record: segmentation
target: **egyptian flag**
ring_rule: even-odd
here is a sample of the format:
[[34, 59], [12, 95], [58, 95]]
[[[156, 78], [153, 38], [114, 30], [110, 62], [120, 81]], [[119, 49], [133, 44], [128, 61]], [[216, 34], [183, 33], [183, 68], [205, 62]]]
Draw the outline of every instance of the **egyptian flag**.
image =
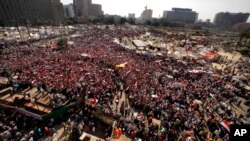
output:
[[228, 131], [229, 133], [230, 131], [230, 123], [228, 121], [224, 121], [219, 123]]
[[96, 105], [97, 104], [97, 100], [95, 96], [94, 97], [91, 101], [92, 106], [93, 105]]

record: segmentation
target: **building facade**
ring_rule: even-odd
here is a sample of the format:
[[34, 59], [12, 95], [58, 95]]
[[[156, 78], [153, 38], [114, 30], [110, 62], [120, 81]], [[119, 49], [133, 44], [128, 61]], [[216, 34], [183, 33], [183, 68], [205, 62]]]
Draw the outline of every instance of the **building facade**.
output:
[[151, 20], [152, 18], [153, 10], [149, 9], [147, 9], [147, 6], [146, 6], [144, 11], [142, 12], [141, 17], [142, 20]]
[[98, 16], [103, 16], [104, 14], [102, 10], [102, 5], [98, 4], [91, 4], [90, 11], [90, 15], [93, 16], [100, 17]]
[[59, 1], [61, 0], [51, 0], [52, 14], [52, 18], [54, 22], [62, 22], [64, 19], [65, 18], [64, 13], [63, 4]]
[[74, 5], [75, 9], [76, 16], [81, 17], [85, 17], [89, 16], [90, 7], [92, 3], [92, 0], [73, 0]]
[[165, 18], [170, 22], [186, 23], [188, 24], [195, 23], [198, 17], [198, 13], [197, 13], [191, 9], [177, 8], [172, 8], [172, 11], [164, 11], [163, 14], [163, 18]]
[[92, 4], [92, 0], [75, 0], [73, 1], [74, 3], [75, 13], [77, 17], [82, 17], [97, 16], [102, 16], [104, 14], [102, 10], [102, 5], [98, 4]]
[[214, 22], [218, 27], [222, 27], [229, 28], [239, 23], [246, 23], [247, 19], [248, 21], [249, 13], [231, 13], [225, 12], [227, 13], [222, 12], [215, 14]]
[[129, 13], [128, 16], [128, 18], [135, 19], [135, 14], [133, 13]]
[[72, 4], [67, 4], [69, 5], [64, 5], [64, 16], [67, 17], [71, 17], [71, 18], [75, 17], [74, 5]]
[[7, 25], [8, 25], [25, 20], [27, 21], [31, 21], [35, 19], [42, 21], [44, 21], [54, 23], [58, 23], [64, 20], [64, 16], [63, 7], [62, 3], [60, 3], [60, 0], [0, 0], [0, 20], [1, 20]]

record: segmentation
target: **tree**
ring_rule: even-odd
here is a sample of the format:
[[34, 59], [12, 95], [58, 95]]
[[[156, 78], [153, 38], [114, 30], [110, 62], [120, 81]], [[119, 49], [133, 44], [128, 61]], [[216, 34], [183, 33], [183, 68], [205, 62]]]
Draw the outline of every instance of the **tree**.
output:
[[19, 21], [21, 22], [18, 24], [25, 26], [27, 28], [29, 39], [31, 39], [30, 31], [29, 27], [30, 21], [24, 18], [21, 18]]
[[68, 32], [69, 34], [69, 25], [73, 25], [74, 23], [74, 21], [73, 21], [69, 19], [66, 21]]
[[67, 39], [65, 38], [61, 38], [59, 39], [58, 39], [56, 44], [57, 44], [58, 47], [61, 47], [67, 44]]
[[31, 20], [31, 25], [37, 27], [39, 34], [40, 32], [40, 28], [39, 28], [42, 24], [40, 20], [36, 18], [35, 18]]
[[122, 25], [127, 22], [127, 19], [123, 17], [120, 19], [119, 25], [120, 24]]
[[45, 34], [47, 35], [48, 34], [47, 29], [47, 24], [48, 26], [50, 22], [46, 20], [43, 22], [43, 25], [45, 29]]
[[149, 20], [148, 20], [144, 23], [147, 25], [151, 25], [153, 23]]
[[154, 18], [152, 21], [152, 25], [157, 27], [158, 25], [159, 27], [160, 23], [158, 19]]
[[135, 19], [133, 18], [129, 18], [128, 21], [128, 23], [134, 25], [135, 23]]
[[246, 40], [250, 38], [250, 29], [249, 29], [242, 31], [240, 34], [240, 39], [238, 43], [239, 44], [241, 44], [243, 38], [246, 38]]
[[4, 22], [0, 19], [0, 27], [4, 28], [3, 29], [4, 32], [5, 26]]
[[107, 24], [114, 24], [114, 17], [112, 16], [108, 16], [110, 17], [105, 17], [104, 19], [104, 23]]
[[169, 22], [166, 20], [168, 19], [162, 18], [159, 20], [161, 26], [165, 26], [165, 27], [169, 26]]
[[12, 24], [15, 28], [16, 27], [17, 30], [20, 36], [21, 41], [23, 41], [23, 38], [19, 28], [19, 24], [20, 22], [14, 19], [12, 20]]

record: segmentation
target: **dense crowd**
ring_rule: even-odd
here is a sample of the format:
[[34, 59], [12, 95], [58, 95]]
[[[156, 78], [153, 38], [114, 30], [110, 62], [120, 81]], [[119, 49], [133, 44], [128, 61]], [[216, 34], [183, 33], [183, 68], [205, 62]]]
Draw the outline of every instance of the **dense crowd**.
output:
[[[135, 110], [142, 111], [146, 115], [143, 120], [135, 118], [131, 120], [122, 119], [118, 125], [132, 138], [140, 138], [144, 140], [175, 140], [179, 138], [182, 140], [204, 140], [212, 138], [221, 138], [228, 140], [228, 132], [223, 128], [218, 128], [220, 122], [225, 120], [236, 123], [242, 123], [242, 119], [246, 118], [245, 114], [239, 117], [228, 105], [232, 104], [241, 105], [238, 96], [241, 92], [241, 88], [235, 87], [238, 84], [232, 82], [232, 75], [224, 75], [213, 71], [208, 67], [197, 64], [195, 60], [185, 59], [178, 60], [168, 57], [153, 56], [135, 53], [135, 50], [126, 49], [113, 42], [113, 37], [137, 36], [145, 32], [142, 30], [114, 30], [86, 29], [82, 36], [69, 39], [75, 43], [60, 50], [55, 50], [48, 48], [39, 48], [33, 45], [13, 46], [1, 49], [0, 63], [0, 71], [3, 76], [8, 76], [14, 83], [28, 83], [33, 86], [40, 87], [49, 92], [62, 92], [66, 94], [70, 97], [74, 95], [85, 97], [94, 97], [102, 101], [105, 99], [102, 95], [115, 95], [118, 89], [124, 90], [129, 100], [131, 105]], [[161, 121], [162, 125], [160, 128], [152, 123], [152, 117]], [[103, 105], [104, 109], [107, 104], [112, 105], [112, 101], [108, 100]], [[203, 39], [201, 43], [208, 44], [207, 40]], [[123, 83], [124, 88], [120, 88], [120, 83]], [[188, 39], [190, 37], [181, 35], [184, 38]], [[108, 110], [113, 106], [107, 106]], [[122, 64], [123, 67], [116, 67]], [[16, 80], [12, 76], [17, 76]], [[208, 125], [210, 130], [206, 130]], [[79, 122], [86, 123], [83, 121], [77, 121]]]

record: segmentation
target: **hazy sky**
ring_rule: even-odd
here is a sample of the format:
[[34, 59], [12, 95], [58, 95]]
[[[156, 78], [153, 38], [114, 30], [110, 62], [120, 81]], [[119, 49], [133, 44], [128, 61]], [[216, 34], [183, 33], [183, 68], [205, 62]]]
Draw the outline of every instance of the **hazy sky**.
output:
[[[213, 22], [214, 15], [219, 12], [245, 12], [250, 13], [250, 0], [92, 0], [92, 2], [98, 4], [102, 4], [102, 7], [105, 14], [115, 14], [123, 16], [128, 16], [128, 13], [135, 13], [138, 18], [147, 4], [148, 8], [153, 10], [153, 17], [158, 17], [163, 15], [163, 11], [166, 10], [171, 10], [173, 6], [174, 7], [187, 8], [192, 8], [194, 12], [195, 11], [199, 13], [198, 18], [199, 19], [211, 19]], [[72, 3], [73, 0], [62, 0], [60, 1], [64, 4]], [[248, 22], [250, 22], [250, 18], [249, 17]]]

